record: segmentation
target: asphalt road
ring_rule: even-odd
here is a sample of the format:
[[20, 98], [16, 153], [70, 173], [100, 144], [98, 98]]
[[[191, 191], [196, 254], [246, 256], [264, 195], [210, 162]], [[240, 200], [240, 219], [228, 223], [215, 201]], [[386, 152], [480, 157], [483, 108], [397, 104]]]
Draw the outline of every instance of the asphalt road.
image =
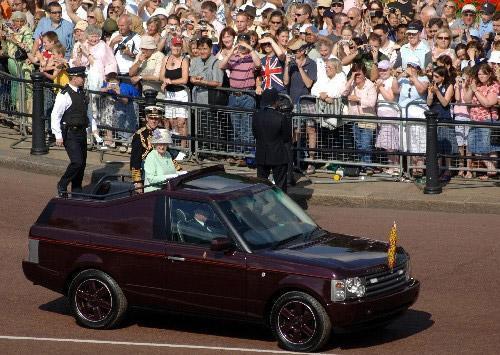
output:
[[[399, 241], [411, 254], [413, 275], [422, 282], [421, 295], [416, 304], [403, 316], [383, 330], [335, 336], [324, 352], [335, 354], [458, 354], [496, 354], [500, 345], [500, 270], [497, 259], [500, 251], [500, 221], [496, 215], [468, 215], [451, 213], [438, 213], [377, 209], [350, 209], [310, 206], [309, 212], [323, 228], [343, 233], [370, 236], [376, 239], [387, 239], [392, 222], [397, 220]], [[28, 282], [22, 273], [21, 260], [27, 256], [27, 237], [29, 228], [49, 198], [54, 195], [57, 178], [0, 168], [0, 190], [1, 202], [0, 225], [2, 246], [0, 250], [0, 354], [36, 354], [133, 353], [142, 354], [159, 353], [184, 354], [248, 354], [281, 352], [267, 330], [253, 325], [141, 312], [133, 313], [123, 328], [106, 331], [95, 331], [79, 327], [70, 314], [67, 301], [59, 295]]]

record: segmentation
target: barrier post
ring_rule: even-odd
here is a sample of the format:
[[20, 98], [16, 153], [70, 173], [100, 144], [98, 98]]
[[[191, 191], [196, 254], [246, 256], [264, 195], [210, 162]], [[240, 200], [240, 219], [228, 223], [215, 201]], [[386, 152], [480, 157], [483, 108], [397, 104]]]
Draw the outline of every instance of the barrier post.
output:
[[143, 91], [145, 106], [156, 106], [157, 91], [150, 89]]
[[437, 113], [429, 111], [425, 111], [426, 121], [426, 184], [424, 190], [424, 194], [439, 194], [443, 191], [439, 180], [439, 174], [438, 153], [437, 148], [438, 148], [437, 125]]
[[33, 83], [32, 116], [32, 142], [31, 155], [41, 155], [48, 154], [48, 148], [46, 143], [44, 113], [44, 92], [43, 83], [44, 77], [42, 73], [38, 72], [34, 72], [32, 76]]

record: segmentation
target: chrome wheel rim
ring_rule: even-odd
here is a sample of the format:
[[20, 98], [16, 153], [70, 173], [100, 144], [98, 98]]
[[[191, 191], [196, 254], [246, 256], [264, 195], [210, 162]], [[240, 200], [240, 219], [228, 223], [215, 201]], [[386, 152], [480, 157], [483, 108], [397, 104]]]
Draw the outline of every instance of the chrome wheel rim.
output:
[[75, 293], [75, 303], [77, 312], [81, 317], [90, 322], [99, 322], [107, 318], [112, 311], [113, 301], [111, 291], [105, 283], [96, 279], [87, 279], [79, 284]]
[[290, 301], [281, 307], [278, 314], [278, 326], [281, 336], [289, 342], [295, 344], [302, 344], [306, 343], [312, 339], [316, 333], [317, 325], [316, 318], [312, 309], [310, 306], [300, 301]]

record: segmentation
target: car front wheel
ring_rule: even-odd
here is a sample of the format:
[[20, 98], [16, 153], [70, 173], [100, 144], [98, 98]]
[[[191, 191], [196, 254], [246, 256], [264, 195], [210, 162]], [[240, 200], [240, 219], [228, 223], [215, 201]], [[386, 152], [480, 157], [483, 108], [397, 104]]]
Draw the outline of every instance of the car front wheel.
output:
[[117, 326], [123, 318], [127, 309], [127, 301], [121, 289], [113, 278], [99, 270], [90, 269], [80, 272], [73, 280], [69, 288], [69, 296], [71, 309], [78, 323], [86, 327], [96, 329], [108, 329]]
[[327, 342], [331, 333], [331, 322], [324, 308], [315, 298], [308, 294], [297, 291], [292, 291], [284, 294], [277, 299], [272, 308], [270, 317], [270, 322], [272, 330], [277, 339], [280, 346], [288, 350], [306, 352], [313, 352], [322, 348]]

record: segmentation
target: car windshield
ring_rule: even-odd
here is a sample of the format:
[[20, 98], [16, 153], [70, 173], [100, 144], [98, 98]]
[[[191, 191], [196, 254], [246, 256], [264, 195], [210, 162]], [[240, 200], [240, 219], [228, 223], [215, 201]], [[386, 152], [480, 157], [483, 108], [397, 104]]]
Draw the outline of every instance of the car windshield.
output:
[[306, 237], [315, 231], [318, 227], [310, 217], [292, 200], [287, 195], [277, 188], [262, 191], [255, 194], [241, 197], [232, 200], [224, 201], [218, 203], [224, 213], [252, 250], [274, 247], [297, 239], [302, 236]]

